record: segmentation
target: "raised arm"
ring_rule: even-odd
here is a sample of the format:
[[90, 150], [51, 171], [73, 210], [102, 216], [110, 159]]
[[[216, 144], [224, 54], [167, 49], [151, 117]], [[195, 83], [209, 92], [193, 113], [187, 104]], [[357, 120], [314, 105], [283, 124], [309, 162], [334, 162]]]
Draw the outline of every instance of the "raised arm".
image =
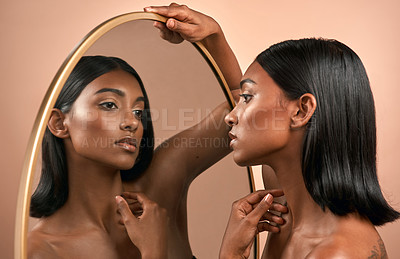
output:
[[[169, 6], [157, 6], [146, 7], [144, 10], [148, 12], [153, 12], [169, 18], [165, 24], [158, 22], [155, 23], [155, 27], [159, 28], [161, 37], [173, 43], [179, 43], [184, 40], [191, 42], [202, 42], [213, 57], [224, 76], [231, 91], [239, 89], [239, 86], [242, 75], [241, 69], [235, 56], [227, 41], [221, 28], [217, 22], [212, 18], [206, 15], [191, 9], [184, 5], [180, 5], [173, 3]], [[233, 97], [237, 100], [237, 94]]]
[[[160, 181], [172, 181], [179, 186], [179, 183], [183, 180], [185, 184], [189, 184], [196, 176], [215, 163], [230, 152], [228, 132], [229, 128], [224, 122], [224, 117], [229, 111], [229, 106], [227, 102], [219, 106], [209, 115], [196, 125], [175, 135], [164, 143], [156, 150], [150, 171], [158, 171], [163, 176], [157, 177]], [[220, 68], [232, 92], [237, 88], [238, 90], [242, 74], [235, 56], [227, 42], [219, 24], [212, 18], [206, 15], [193, 10], [184, 5], [172, 4], [170, 6], [152, 7], [146, 7], [144, 11], [153, 12], [168, 17], [166, 24], [158, 22], [155, 23], [155, 27], [159, 28], [161, 37], [173, 43], [179, 43], [184, 40], [195, 42], [201, 41], [206, 47], [213, 57]], [[239, 97], [235, 93], [234, 98]], [[161, 179], [165, 177], [169, 179]]]

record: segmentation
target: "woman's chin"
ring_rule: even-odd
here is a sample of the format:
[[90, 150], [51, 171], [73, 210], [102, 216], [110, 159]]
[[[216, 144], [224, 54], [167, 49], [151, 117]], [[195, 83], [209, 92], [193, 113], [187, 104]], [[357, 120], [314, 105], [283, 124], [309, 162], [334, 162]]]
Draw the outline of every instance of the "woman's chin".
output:
[[128, 170], [132, 169], [135, 164], [135, 161], [122, 161], [114, 166], [120, 170]]
[[238, 155], [235, 155], [235, 152], [233, 155], [233, 159], [235, 163], [239, 166], [246, 167], [244, 166], [248, 166], [250, 165], [248, 161], [242, 157]]
[[254, 166], [258, 165], [263, 164], [260, 159], [257, 159], [253, 156], [250, 157], [248, 152], [236, 152], [234, 151], [233, 155], [233, 159], [235, 163], [239, 166], [243, 167], [248, 166]]
[[131, 163], [131, 164], [121, 166], [120, 169], [121, 170], [129, 170], [133, 168], [134, 164], [135, 163]]

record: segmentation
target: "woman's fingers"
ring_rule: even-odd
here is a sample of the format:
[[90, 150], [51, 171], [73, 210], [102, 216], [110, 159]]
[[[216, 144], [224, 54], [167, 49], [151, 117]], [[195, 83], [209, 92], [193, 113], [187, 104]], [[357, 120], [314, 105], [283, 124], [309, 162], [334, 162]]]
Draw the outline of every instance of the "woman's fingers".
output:
[[280, 232], [280, 228], [276, 226], [274, 226], [264, 221], [262, 221], [258, 223], [257, 228], [258, 233], [266, 231], [273, 233], [278, 233]]
[[127, 200], [126, 200], [133, 215], [138, 218], [143, 214], [143, 206], [136, 200], [129, 199]]
[[288, 213], [288, 209], [287, 206], [281, 204], [277, 202], [275, 202], [271, 205], [270, 210], [271, 211], [275, 211], [279, 213]]
[[169, 40], [168, 41], [172, 38], [173, 38], [174, 33], [166, 27], [165, 23], [160, 22], [156, 21], [155, 21], [153, 25], [153, 26], [159, 30], [160, 37], [165, 40]]
[[[260, 190], [249, 194], [243, 198], [236, 202], [244, 203], [247, 204], [251, 206], [250, 209], [246, 210], [247, 214], [259, 205], [260, 201], [268, 194], [272, 195], [274, 199], [274, 197], [279, 197], [283, 195], [283, 191], [278, 189], [276, 190]], [[284, 210], [286, 209], [279, 206], [274, 203], [271, 206], [275, 207], [280, 210]]]
[[128, 191], [124, 192], [120, 195], [126, 199], [133, 199], [137, 200], [138, 195], [140, 195], [140, 193], [135, 192], [131, 192]]
[[269, 192], [259, 203], [248, 215], [248, 218], [252, 220], [257, 220], [258, 223], [262, 217], [267, 213], [273, 202], [273, 197]]
[[189, 36], [193, 34], [193, 31], [195, 26], [191, 24], [183, 22], [180, 21], [176, 19], [171, 18], [167, 20], [166, 25], [167, 28], [172, 31], [180, 34], [181, 35], [185, 35]]
[[278, 189], [275, 189], [271, 190], [261, 190], [251, 193], [244, 198], [250, 204], [255, 205], [261, 201], [268, 193], [272, 195], [274, 197], [279, 197], [284, 195], [283, 190]]
[[[279, 216], [280, 218], [281, 214], [289, 213], [288, 212], [288, 208], [286, 206], [276, 202], [273, 202], [269, 209], [267, 214]], [[254, 204], [256, 205], [253, 205], [253, 210], [257, 205], [258, 207], [258, 204]]]
[[279, 225], [283, 225], [285, 222], [285, 220], [281, 217], [274, 214], [270, 212], [266, 212], [261, 218], [260, 221], [266, 221], [264, 220], [271, 222], [272, 222]]
[[[273, 231], [280, 231], [272, 226], [264, 225], [268, 222], [260, 222], [260, 219], [267, 213], [273, 202], [273, 196], [267, 191], [259, 191], [250, 194], [234, 203], [229, 221], [222, 243], [220, 253], [221, 257], [232, 258], [247, 258], [250, 253], [250, 249], [254, 239], [254, 236], [259, 232], [270, 229]], [[256, 203], [258, 206], [253, 207]]]
[[142, 193], [129, 192], [125, 192], [121, 195], [126, 199], [130, 199], [134, 201], [131, 203], [136, 203], [134, 207], [142, 209], [138, 212], [142, 213], [139, 219], [144, 217], [147, 215], [155, 213], [159, 213], [164, 210], [159, 207], [157, 203], [149, 199], [146, 195]]
[[190, 9], [187, 6], [183, 5], [179, 5], [175, 3], [174, 3], [167, 6], [154, 6], [146, 7], [145, 6], [144, 11], [149, 12], [156, 13], [160, 15], [165, 16], [170, 18], [174, 18], [178, 20], [183, 21], [187, 20]]
[[118, 211], [120, 214], [122, 219], [122, 223], [127, 227], [135, 223], [137, 220], [133, 215], [130, 209], [128, 204], [125, 199], [120, 196], [116, 196], [115, 198], [116, 200]]
[[175, 44], [179, 44], [180, 43], [184, 40], [179, 33], [171, 31], [171, 30], [167, 28], [166, 24], [157, 21], [153, 23], [155, 28], [159, 29], [160, 37], [163, 39]]
[[[123, 192], [123, 198], [120, 195], [115, 197], [119, 214], [121, 215], [121, 220], [133, 244], [136, 245], [142, 254], [146, 254], [150, 258], [166, 258], [167, 250], [167, 236], [168, 216], [166, 210], [158, 206], [158, 204], [147, 198], [147, 196], [141, 193]], [[135, 217], [132, 213], [130, 207], [125, 199], [132, 201], [131, 206], [137, 206], [142, 208], [142, 215]]]
[[145, 194], [136, 192], [123, 192], [121, 196], [125, 198], [126, 199], [130, 199], [138, 201], [139, 203], [143, 205], [146, 201], [151, 201]]
[[[191, 9], [184, 5], [179, 5], [174, 3], [169, 6], [154, 6], [143, 8], [147, 12], [151, 12], [159, 14], [164, 16], [168, 18], [166, 22], [166, 28], [175, 33], [176, 34], [172, 35], [165, 31], [161, 32], [164, 37], [169, 41], [176, 44], [177, 38], [177, 33], [183, 39], [191, 42], [195, 42], [203, 40], [212, 35], [220, 33], [222, 35], [223, 35], [221, 30], [217, 22], [212, 18], [206, 15]], [[159, 30], [164, 30], [160, 25]]]
[[167, 40], [172, 37], [173, 33], [173, 32], [169, 30], [163, 22], [155, 21], [153, 24], [154, 27], [158, 29], [159, 29], [160, 35], [163, 39]]
[[154, 202], [150, 200], [147, 196], [142, 193], [130, 192], [123, 192], [121, 196], [125, 198], [126, 202], [127, 202], [132, 213], [138, 218], [143, 215], [146, 210], [149, 210], [149, 206], [154, 203]]

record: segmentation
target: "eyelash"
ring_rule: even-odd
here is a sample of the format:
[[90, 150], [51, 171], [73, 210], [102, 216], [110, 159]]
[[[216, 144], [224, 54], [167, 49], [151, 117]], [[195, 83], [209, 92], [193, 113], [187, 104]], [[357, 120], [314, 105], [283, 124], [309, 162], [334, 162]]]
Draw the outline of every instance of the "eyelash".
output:
[[[110, 110], [118, 108], [117, 105], [113, 102], [103, 102], [105, 103], [101, 103], [100, 106], [108, 110]], [[109, 107], [110, 104], [112, 107]]]
[[[103, 102], [105, 103], [101, 103], [100, 106], [107, 110], [111, 110], [118, 109], [118, 106], [113, 102]], [[144, 110], [138, 109], [134, 109], [136, 110], [132, 110], [132, 111], [137, 119], [142, 119]]]
[[253, 96], [249, 94], [240, 94], [239, 96], [243, 98], [245, 103], [248, 103], [251, 99]]
[[[143, 116], [144, 111], [139, 109], [140, 110], [133, 110], [133, 112], [137, 119], [141, 120]], [[140, 114], [137, 114], [137, 112], [140, 112]]]

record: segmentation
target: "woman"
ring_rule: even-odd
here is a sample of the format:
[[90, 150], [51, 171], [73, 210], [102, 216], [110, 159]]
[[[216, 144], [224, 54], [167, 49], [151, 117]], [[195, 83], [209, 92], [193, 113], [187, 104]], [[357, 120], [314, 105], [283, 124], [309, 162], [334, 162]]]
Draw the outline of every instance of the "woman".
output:
[[[166, 244], [158, 249], [151, 249], [151, 245], [137, 242], [140, 252], [130, 241], [123, 226], [117, 223], [121, 218], [116, 212], [114, 197], [121, 194], [123, 188], [119, 170], [130, 170], [139, 174], [145, 170], [150, 162], [153, 152], [153, 132], [148, 100], [142, 83], [136, 71], [121, 59], [109, 57], [96, 56], [82, 58], [74, 69], [63, 88], [52, 111], [42, 145], [42, 172], [39, 184], [32, 197], [30, 215], [41, 218], [39, 222], [29, 234], [28, 241], [28, 258], [128, 258], [139, 257], [141, 252], [143, 258], [157, 256], [167, 250]], [[165, 210], [157, 206], [144, 195], [139, 193], [133, 196], [145, 210], [135, 230], [140, 230], [140, 225], [145, 224], [149, 229], [140, 233], [145, 241], [150, 233], [158, 232], [160, 238], [165, 238], [167, 217]], [[156, 224], [147, 224], [148, 220]]]
[[[174, 145], [162, 145], [153, 153], [153, 135], [148, 100], [142, 83], [138, 75], [128, 64], [117, 58], [96, 56], [82, 58], [75, 68], [62, 90], [51, 115], [43, 143], [43, 169], [39, 185], [32, 198], [31, 215], [42, 218], [29, 235], [29, 258], [42, 257], [137, 258], [141, 253], [142, 258], [159, 258], [167, 254], [171, 258], [192, 258], [187, 234], [186, 217], [186, 198], [189, 185], [195, 177], [229, 152], [229, 148], [223, 147], [217, 149], [213, 147], [193, 148], [185, 145], [179, 148], [179, 140], [186, 138], [227, 138], [227, 127], [209, 127], [208, 120], [220, 122], [227, 112], [228, 104], [222, 105], [198, 125], [182, 132], [170, 139]], [[136, 217], [126, 218], [124, 214], [125, 202], [119, 197], [115, 198], [123, 218], [115, 213], [117, 208], [113, 198], [124, 190], [132, 191], [136, 193], [124, 193], [125, 198], [136, 201], [132, 204]], [[230, 83], [238, 78], [236, 72], [230, 78], [231, 69], [237, 67], [236, 62], [222, 69]], [[128, 235], [137, 247], [133, 246], [119, 221], [129, 227]], [[225, 39], [208, 40], [211, 45]], [[120, 176], [120, 170], [125, 181], [123, 186]], [[161, 241], [167, 239], [168, 243]], [[223, 54], [229, 53], [230, 49]]]
[[[272, 46], [258, 55], [245, 74], [241, 82], [241, 99], [233, 111], [226, 116], [225, 120], [232, 128], [229, 134], [235, 162], [242, 166], [265, 164], [273, 169], [286, 197], [289, 210], [288, 223], [277, 233], [270, 233], [263, 254], [263, 258], [387, 258], [385, 247], [375, 227], [397, 220], [400, 214], [388, 205], [381, 192], [376, 173], [376, 135], [374, 102], [367, 75], [360, 59], [349, 47], [335, 40], [315, 39], [302, 39], [282, 42]], [[250, 195], [234, 204], [220, 253], [221, 258], [239, 258], [248, 257], [248, 248], [256, 232], [260, 215], [269, 208], [262, 195]], [[260, 202], [257, 213], [248, 206]]]

